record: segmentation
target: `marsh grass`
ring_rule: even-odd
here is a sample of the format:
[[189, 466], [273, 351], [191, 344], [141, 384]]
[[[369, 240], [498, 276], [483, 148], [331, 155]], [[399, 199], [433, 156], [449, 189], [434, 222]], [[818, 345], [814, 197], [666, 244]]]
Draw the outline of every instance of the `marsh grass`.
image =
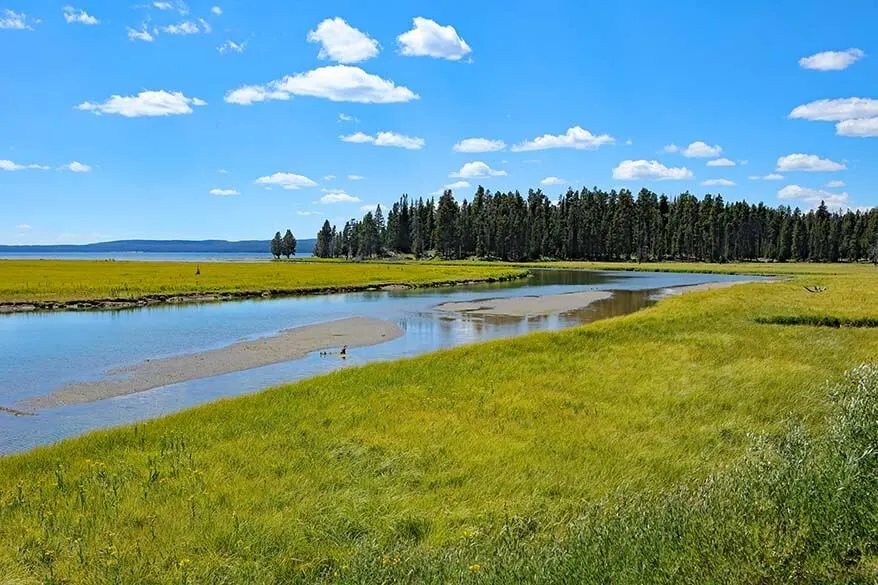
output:
[[190, 262], [143, 262], [56, 260], [0, 260], [0, 302], [59, 301], [74, 301], [140, 298], [151, 295], [173, 295], [219, 293], [256, 293], [269, 292], [275, 294], [317, 292], [357, 287], [399, 284], [415, 286], [483, 279], [503, 279], [522, 275], [525, 270], [501, 265], [456, 265], [437, 263], [352, 263], [309, 261], [248, 263], [230, 262], [209, 262], [196, 265]]
[[[0, 583], [187, 583], [391, 582], [710, 583], [875, 582], [875, 409], [874, 368], [859, 370], [826, 401], [826, 381], [878, 356], [878, 336], [868, 328], [781, 327], [756, 323], [757, 318], [782, 314], [877, 318], [878, 277], [848, 272], [749, 284], [670, 298], [645, 311], [572, 329], [456, 348], [406, 360], [352, 368], [253, 395], [213, 403], [138, 425], [100, 432], [0, 460], [0, 577]], [[803, 291], [803, 281], [827, 289], [819, 295]]]

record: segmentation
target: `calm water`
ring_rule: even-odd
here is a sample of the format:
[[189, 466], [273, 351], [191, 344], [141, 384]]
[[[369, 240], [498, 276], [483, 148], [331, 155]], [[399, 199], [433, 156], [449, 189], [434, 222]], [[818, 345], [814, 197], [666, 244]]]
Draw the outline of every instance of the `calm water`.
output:
[[[169, 253], [131, 252], [73, 252], [69, 253], [41, 252], [27, 252], [23, 253], [0, 253], [0, 259], [32, 260], [36, 259], [57, 260], [116, 260], [120, 261], [177, 262], [244, 261], [271, 261], [271, 256], [267, 253], [263, 254], [253, 253]], [[297, 253], [295, 258], [312, 258], [312, 253]]]
[[[19, 451], [91, 430], [150, 418], [223, 397], [242, 394], [345, 367], [415, 355], [447, 347], [536, 331], [556, 330], [602, 318], [634, 312], [655, 302], [675, 287], [710, 282], [747, 279], [740, 276], [692, 274], [541, 270], [528, 280], [493, 285], [413, 291], [389, 291], [195, 305], [171, 306], [116, 312], [74, 312], [0, 315], [0, 406], [15, 408], [21, 401], [51, 392], [67, 382], [100, 379], [108, 370], [150, 359], [206, 350], [257, 337], [271, 335], [288, 328], [356, 316], [393, 320], [406, 332], [402, 337], [375, 346], [353, 349], [347, 361], [322, 358], [316, 353], [304, 359], [183, 383], [88, 404], [73, 405], [38, 411], [36, 416], [16, 417], [0, 411], [0, 454]], [[586, 290], [614, 290], [613, 298], [574, 312], [524, 318], [469, 316], [436, 311], [436, 305], [449, 301], [576, 292]]]

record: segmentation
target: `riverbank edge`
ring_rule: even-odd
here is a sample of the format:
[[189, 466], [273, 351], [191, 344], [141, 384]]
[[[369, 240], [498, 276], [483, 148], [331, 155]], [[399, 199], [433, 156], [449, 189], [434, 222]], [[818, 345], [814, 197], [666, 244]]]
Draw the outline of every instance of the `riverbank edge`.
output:
[[519, 273], [506, 276], [437, 281], [418, 283], [392, 282], [360, 285], [317, 287], [309, 287], [297, 289], [277, 289], [219, 292], [203, 292], [145, 295], [132, 298], [113, 298], [45, 301], [8, 301], [0, 302], [0, 315], [24, 313], [65, 311], [118, 311], [165, 305], [198, 304], [246, 300], [313, 296], [361, 292], [405, 290], [452, 287], [513, 281], [528, 278], [531, 274], [530, 270], [522, 269]]

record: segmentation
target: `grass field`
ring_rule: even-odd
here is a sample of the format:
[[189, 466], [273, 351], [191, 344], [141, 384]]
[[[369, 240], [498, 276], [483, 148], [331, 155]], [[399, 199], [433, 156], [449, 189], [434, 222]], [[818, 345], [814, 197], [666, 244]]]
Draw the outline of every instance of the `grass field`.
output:
[[[253, 395], [210, 404], [144, 424], [96, 433], [0, 461], [0, 584], [42, 583], [535, 582], [572, 583], [874, 583], [878, 578], [878, 461], [878, 372], [865, 369], [843, 384], [844, 372], [864, 362], [878, 362], [878, 329], [867, 327], [817, 327], [760, 323], [797, 315], [870, 321], [878, 318], [878, 269], [827, 265], [825, 272], [674, 297], [638, 313], [569, 330], [463, 347], [398, 362], [354, 368]], [[825, 286], [825, 293], [807, 293], [804, 286]]]
[[437, 283], [510, 277], [524, 272], [520, 269], [499, 265], [456, 265], [436, 263], [374, 263], [362, 264], [335, 262], [283, 262], [239, 263], [143, 262], [52, 260], [0, 260], [0, 302], [73, 301], [104, 299], [134, 299], [150, 295], [177, 295], [215, 293], [260, 293], [264, 291], [287, 293], [319, 292], [328, 289], [398, 284], [421, 286]]

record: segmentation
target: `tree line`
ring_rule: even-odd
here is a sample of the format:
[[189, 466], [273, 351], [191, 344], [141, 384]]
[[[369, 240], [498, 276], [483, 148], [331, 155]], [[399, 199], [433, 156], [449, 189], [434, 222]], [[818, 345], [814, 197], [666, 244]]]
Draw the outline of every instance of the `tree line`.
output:
[[722, 197], [709, 194], [700, 199], [686, 192], [672, 199], [643, 188], [635, 197], [630, 190], [569, 190], [554, 203], [540, 190], [530, 190], [525, 198], [518, 192], [491, 192], [480, 186], [471, 200], [458, 203], [449, 189], [436, 199], [410, 199], [405, 195], [388, 210], [386, 220], [380, 206], [359, 220], [350, 219], [340, 231], [326, 220], [318, 234], [314, 255], [321, 257], [367, 258], [390, 254], [412, 254], [418, 258], [435, 255], [449, 260], [473, 257], [513, 261], [548, 259], [617, 261], [650, 261], [671, 260], [717, 262], [759, 260], [786, 261], [857, 261], [868, 259], [878, 262], [878, 210], [831, 212], [824, 203], [807, 212], [785, 206], [775, 208], [744, 202], [725, 202]]
[[280, 231], [276, 232], [275, 236], [271, 241], [271, 252], [274, 257], [279, 259], [282, 255], [289, 258], [296, 253], [297, 241], [291, 231], [288, 228], [282, 237]]

